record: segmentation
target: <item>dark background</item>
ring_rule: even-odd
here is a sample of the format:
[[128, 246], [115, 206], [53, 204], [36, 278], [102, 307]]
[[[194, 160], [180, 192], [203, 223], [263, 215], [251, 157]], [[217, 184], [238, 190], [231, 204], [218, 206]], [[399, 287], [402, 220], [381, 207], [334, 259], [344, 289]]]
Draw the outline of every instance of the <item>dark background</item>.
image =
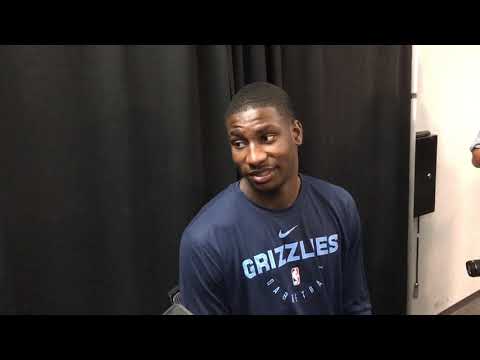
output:
[[223, 124], [223, 113], [233, 93], [246, 83], [264, 80], [283, 86], [290, 95], [305, 131], [304, 145], [300, 149], [301, 171], [347, 188], [357, 202], [363, 223], [365, 262], [374, 311], [378, 314], [402, 314], [406, 312], [410, 107], [411, 46], [204, 46], [51, 46], [0, 46], [0, 161], [0, 313], [33, 314], [160, 314], [169, 306], [168, 291], [177, 284], [179, 242], [182, 231], [198, 210], [214, 195], [236, 179]]

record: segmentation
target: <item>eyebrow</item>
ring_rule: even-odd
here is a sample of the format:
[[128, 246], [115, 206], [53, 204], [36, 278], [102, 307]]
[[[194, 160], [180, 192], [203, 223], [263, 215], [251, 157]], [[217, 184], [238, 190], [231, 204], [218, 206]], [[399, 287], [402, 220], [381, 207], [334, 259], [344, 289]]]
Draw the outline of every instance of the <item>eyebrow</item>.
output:
[[[278, 131], [279, 129], [279, 127], [273, 124], [267, 124], [263, 125], [259, 125], [258, 127], [256, 127], [254, 131], [257, 133], [259, 132], [273, 130]], [[240, 128], [233, 128], [229, 133], [230, 136], [237, 136], [242, 135]]]

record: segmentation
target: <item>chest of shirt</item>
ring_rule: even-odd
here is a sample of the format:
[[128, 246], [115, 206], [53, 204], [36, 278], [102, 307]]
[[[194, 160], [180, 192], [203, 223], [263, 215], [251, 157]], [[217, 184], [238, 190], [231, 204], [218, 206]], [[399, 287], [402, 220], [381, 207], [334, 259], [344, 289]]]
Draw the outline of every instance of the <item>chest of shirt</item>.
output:
[[329, 209], [303, 207], [297, 211], [277, 214], [268, 214], [261, 212], [250, 212], [240, 216], [229, 237], [225, 240], [228, 244], [223, 248], [229, 250], [224, 255], [225, 267], [234, 273], [240, 272], [248, 279], [252, 279], [257, 276], [283, 267], [288, 264], [293, 264], [297, 262], [303, 262], [322, 257], [330, 257], [341, 252], [344, 238], [344, 230], [338, 215]]
[[234, 241], [228, 247], [232, 251], [224, 256], [225, 264], [225, 281], [231, 291], [232, 302], [238, 301], [242, 306], [246, 303], [253, 308], [264, 300], [271, 304], [282, 304], [282, 306], [294, 306], [327, 300], [326, 294], [335, 293], [334, 284], [339, 282], [333, 279], [341, 267], [341, 254], [343, 245], [344, 233], [341, 222], [335, 213], [324, 209], [314, 210], [305, 208], [300, 211], [272, 216], [259, 212], [250, 217], [241, 218], [228, 241]]

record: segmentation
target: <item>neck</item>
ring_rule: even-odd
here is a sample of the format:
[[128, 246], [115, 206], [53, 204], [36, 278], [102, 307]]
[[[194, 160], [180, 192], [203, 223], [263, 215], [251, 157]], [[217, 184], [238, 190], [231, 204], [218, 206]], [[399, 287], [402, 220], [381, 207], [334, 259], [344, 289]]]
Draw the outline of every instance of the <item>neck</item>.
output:
[[240, 190], [246, 195], [249, 200], [262, 207], [274, 210], [281, 210], [290, 207], [296, 200], [300, 191], [301, 183], [300, 177], [297, 174], [296, 176], [288, 180], [277, 189], [270, 192], [262, 192], [257, 190], [251, 186], [246, 178], [242, 178], [240, 182]]

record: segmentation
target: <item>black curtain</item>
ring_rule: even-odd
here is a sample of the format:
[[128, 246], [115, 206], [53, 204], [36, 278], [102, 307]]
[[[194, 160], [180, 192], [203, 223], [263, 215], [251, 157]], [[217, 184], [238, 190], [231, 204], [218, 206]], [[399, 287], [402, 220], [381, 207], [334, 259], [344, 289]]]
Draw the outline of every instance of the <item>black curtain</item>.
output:
[[236, 91], [240, 86], [253, 81], [269, 81], [284, 87], [291, 96], [299, 118], [304, 126], [305, 135], [304, 144], [300, 149], [300, 171], [318, 177], [342, 186], [348, 190], [357, 202], [363, 225], [365, 263], [374, 312], [378, 314], [406, 314], [407, 286], [408, 200], [409, 178], [411, 46], [233, 46], [233, 63], [237, 68], [235, 81]]
[[177, 282], [179, 238], [184, 228], [193, 216], [210, 197], [236, 178], [221, 117], [230, 97], [228, 51], [224, 46], [1, 46], [0, 51], [0, 93], [2, 165], [2, 187], [7, 195], [1, 206], [3, 216], [0, 272], [9, 277], [7, 296], [11, 299], [0, 312], [61, 314], [132, 313], [161, 313], [170, 305], [167, 293]]
[[364, 227], [366, 267], [375, 313], [404, 313], [406, 300], [408, 197], [410, 46], [217, 46], [0, 46], [0, 116], [1, 184], [4, 194], [0, 208], [0, 278], [5, 296], [0, 303], [1, 313], [162, 313], [168, 306], [167, 292], [178, 282], [178, 241], [183, 229], [203, 204], [236, 178], [223, 125], [223, 113], [233, 92], [250, 81], [265, 80], [283, 86], [291, 95], [305, 130], [305, 142], [300, 151], [301, 171], [343, 186], [351, 192], [358, 204]]

